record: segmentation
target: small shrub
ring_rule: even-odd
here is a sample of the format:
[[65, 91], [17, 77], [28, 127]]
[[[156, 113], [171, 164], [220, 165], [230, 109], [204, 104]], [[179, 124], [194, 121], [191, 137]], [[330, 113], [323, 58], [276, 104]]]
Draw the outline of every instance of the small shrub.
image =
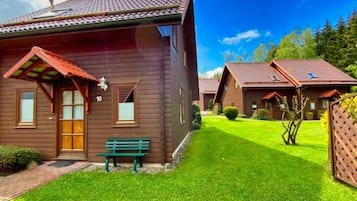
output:
[[238, 114], [238, 117], [241, 118], [247, 118], [249, 117], [245, 114]]
[[256, 110], [255, 110], [252, 116], [253, 119], [262, 120], [270, 120], [270, 118], [269, 113], [267, 109], [258, 109]]
[[233, 120], [237, 118], [238, 114], [238, 108], [233, 106], [228, 106], [224, 108], [223, 112], [225, 115], [229, 120]]
[[327, 134], [328, 134], [329, 130], [329, 115], [327, 109], [321, 117], [320, 116], [320, 121], [323, 127]]
[[193, 130], [197, 130], [201, 128], [201, 124], [196, 121], [198, 120], [194, 120], [192, 124], [192, 128]]
[[40, 163], [42, 160], [40, 153], [40, 152], [35, 150], [31, 148], [7, 145], [5, 146], [0, 146], [0, 173], [14, 172], [25, 168], [27, 164], [33, 161]]
[[317, 118], [320, 119], [321, 119], [321, 118], [324, 114], [326, 110], [327, 109], [319, 109], [318, 112], [318, 114]]
[[196, 112], [195, 119], [197, 122], [197, 123], [201, 124], [202, 122], [202, 118], [200, 112]]
[[222, 107], [220, 103], [215, 103], [213, 107], [213, 109], [212, 113], [218, 115], [222, 113]]
[[200, 109], [198, 105], [194, 104], [192, 104], [192, 119], [194, 120], [196, 118], [196, 114], [197, 112], [200, 113]]
[[213, 108], [213, 99], [210, 99], [208, 102], [208, 106], [207, 104], [208, 110], [212, 110]]
[[309, 111], [305, 113], [306, 119], [308, 120], [312, 120], [314, 115], [313, 112]]

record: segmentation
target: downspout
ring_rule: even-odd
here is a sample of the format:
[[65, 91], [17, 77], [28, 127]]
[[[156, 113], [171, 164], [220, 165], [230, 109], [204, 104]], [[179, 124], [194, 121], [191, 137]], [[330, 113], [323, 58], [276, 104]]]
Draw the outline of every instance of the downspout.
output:
[[161, 120], [160, 118], [161, 126], [161, 134], [160, 138], [161, 146], [161, 163], [163, 166], [166, 162], [166, 142], [165, 123], [165, 91], [164, 93], [165, 87], [165, 54], [164, 37], [161, 37], [160, 44], [161, 53], [160, 66], [160, 78], [161, 82], [160, 89], [160, 100]]

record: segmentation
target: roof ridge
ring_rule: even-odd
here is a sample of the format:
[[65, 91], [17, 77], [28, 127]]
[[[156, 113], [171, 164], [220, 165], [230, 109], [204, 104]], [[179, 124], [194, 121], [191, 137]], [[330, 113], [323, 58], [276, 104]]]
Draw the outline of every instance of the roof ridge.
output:
[[[114, 15], [121, 14], [125, 14], [138, 12], [153, 11], [158, 11], [168, 9], [177, 8], [181, 7], [179, 3], [174, 3], [176, 4], [164, 5], [141, 8], [137, 8], [125, 10], [110, 11], [98, 12], [84, 14], [78, 15], [63, 16], [55, 17], [42, 18], [38, 19], [34, 19], [26, 21], [15, 22], [9, 23], [0, 23], [0, 27], [5, 27], [17, 25], [21, 25], [34, 23], [43, 22], [53, 21], [62, 20], [72, 19], [85, 17], [100, 16]], [[49, 8], [44, 8], [47, 9]]]

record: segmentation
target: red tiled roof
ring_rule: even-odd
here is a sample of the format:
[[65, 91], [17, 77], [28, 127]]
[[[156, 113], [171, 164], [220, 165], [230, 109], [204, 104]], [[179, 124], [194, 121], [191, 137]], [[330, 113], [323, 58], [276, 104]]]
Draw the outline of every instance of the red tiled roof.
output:
[[[289, 81], [278, 72], [274, 69], [270, 67], [268, 63], [227, 63], [226, 66], [232, 74], [236, 81], [243, 87], [294, 87]], [[273, 77], [277, 78], [274, 82]]]
[[26, 80], [33, 81], [38, 81], [47, 83], [55, 81], [62, 77], [76, 77], [93, 81], [98, 83], [98, 81], [95, 77], [91, 75], [74, 63], [63, 57], [59, 55], [39, 47], [34, 46], [28, 54], [26, 55], [11, 68], [2, 76], [5, 78], [13, 78]]
[[270, 100], [272, 98], [277, 97], [281, 99], [284, 97], [282, 96], [277, 92], [273, 91], [275, 92], [271, 92], [265, 95], [262, 99], [263, 100]]
[[[321, 59], [313, 59], [309, 60], [273, 60], [270, 65], [275, 65], [279, 67], [297, 82], [297, 85], [315, 85], [328, 84], [333, 85], [337, 84], [348, 85], [357, 85], [357, 80], [356, 80], [329, 63]], [[316, 75], [316, 78], [310, 78], [307, 73], [312, 73]]]
[[199, 79], [199, 89], [200, 93], [216, 93], [217, 89], [218, 89], [219, 81], [220, 80], [214, 79]]
[[19, 32], [23, 32], [70, 27], [78, 27], [84, 25], [94, 25], [103, 24], [121, 21], [133, 24], [132, 20], [150, 18], [167, 17], [184, 14], [190, 0], [68, 0], [68, 1], [55, 5], [55, 10], [68, 9], [72, 9], [67, 12], [58, 15], [54, 17], [44, 18], [35, 18], [38, 16], [45, 14], [51, 10], [49, 7], [20, 16], [0, 24], [0, 34]]
[[330, 98], [336, 95], [341, 95], [341, 93], [336, 89], [332, 89], [334, 90], [329, 90], [322, 93], [319, 97], [320, 98]]

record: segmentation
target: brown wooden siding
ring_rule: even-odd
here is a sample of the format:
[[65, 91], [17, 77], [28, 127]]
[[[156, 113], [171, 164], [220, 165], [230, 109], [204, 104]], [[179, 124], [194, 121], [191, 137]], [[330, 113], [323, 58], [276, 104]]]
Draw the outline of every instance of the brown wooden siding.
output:
[[[177, 26], [177, 33], [178, 39], [177, 48], [174, 48], [171, 41], [171, 87], [170, 91], [171, 97], [171, 112], [170, 110], [171, 117], [170, 121], [171, 125], [172, 133], [170, 141], [173, 143], [168, 146], [167, 158], [168, 156], [171, 161], [171, 156], [172, 154], [190, 130], [191, 123], [192, 91], [189, 80], [188, 80], [190, 71], [185, 67], [183, 63], [184, 51], [183, 34], [181, 26]], [[180, 123], [179, 114], [180, 114], [179, 105], [179, 89], [180, 87], [184, 89], [184, 94], [185, 110], [184, 115], [185, 123]]]
[[237, 88], [235, 88], [234, 84], [235, 82], [231, 74], [228, 74], [225, 84], [226, 88], [226, 91], [223, 87], [223, 91], [221, 100], [223, 100], [221, 104], [222, 104], [222, 109], [227, 106], [234, 106], [238, 108], [238, 112], [240, 113], [244, 113], [244, 106], [243, 108], [244, 103], [243, 102], [242, 89], [240, 86]]
[[[186, 92], [190, 91], [187, 82], [186, 75], [182, 66], [182, 50], [170, 57], [169, 46], [167, 42], [163, 44], [166, 50], [163, 55], [161, 48], [161, 37], [155, 26], [140, 29], [121, 29], [105, 32], [95, 33], [89, 32], [85, 34], [64, 34], [42, 37], [36, 37], [32, 40], [27, 38], [14, 42], [14, 49], [5, 53], [5, 49], [1, 49], [0, 71], [2, 75], [30, 50], [34, 44], [57, 53], [75, 62], [88, 72], [98, 78], [104, 76], [109, 84], [109, 89], [105, 92], [95, 85], [90, 86], [90, 112], [87, 116], [87, 138], [86, 143], [88, 160], [99, 162], [104, 161], [95, 154], [104, 151], [105, 140], [110, 137], [150, 137], [152, 141], [149, 155], [143, 161], [161, 163], [161, 106], [160, 99], [161, 87], [160, 66], [164, 54], [165, 74], [165, 118], [166, 147], [167, 151], [165, 161], [170, 162], [172, 153], [189, 129], [189, 119], [185, 125], [177, 125], [179, 112], [177, 98], [179, 85], [183, 86]], [[7, 98], [0, 99], [0, 144], [14, 144], [30, 146], [39, 149], [47, 159], [53, 159], [56, 154], [56, 115], [51, 113], [49, 101], [45, 97], [41, 90], [37, 91], [37, 129], [14, 129], [15, 115], [15, 89], [25, 87], [35, 87], [34, 83], [9, 79], [0, 78], [0, 95]], [[116, 128], [112, 126], [112, 84], [133, 83], [138, 83], [139, 127]], [[103, 102], [96, 102], [96, 95], [102, 96]], [[0, 43], [0, 47], [6, 47], [5, 42]], [[190, 112], [186, 111], [187, 120]], [[187, 95], [186, 104], [190, 102]], [[52, 41], [61, 41], [56, 44]], [[171, 48], [171, 54], [175, 51]], [[53, 117], [52, 121], [48, 117]], [[179, 39], [182, 40], [182, 34]]]

